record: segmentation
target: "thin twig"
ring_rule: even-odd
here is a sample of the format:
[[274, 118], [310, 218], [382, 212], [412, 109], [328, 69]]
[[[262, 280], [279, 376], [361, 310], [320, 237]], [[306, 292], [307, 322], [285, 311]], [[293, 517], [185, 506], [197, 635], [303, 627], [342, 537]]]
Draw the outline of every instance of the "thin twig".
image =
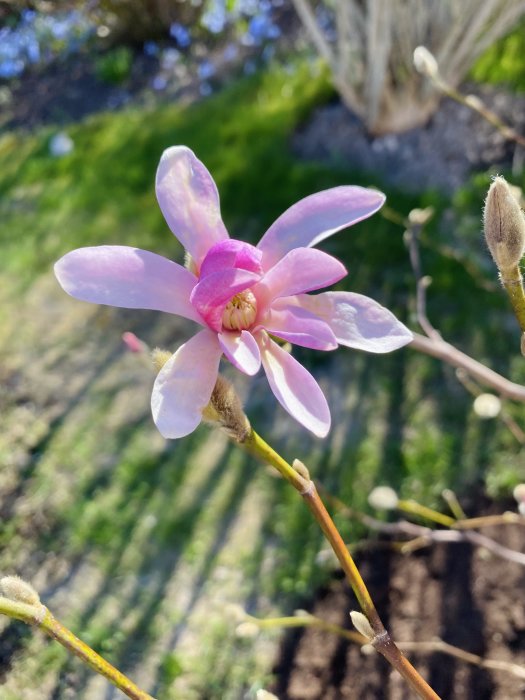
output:
[[478, 381], [484, 385], [492, 388], [502, 396], [520, 402], [525, 402], [525, 387], [509, 380], [459, 350], [439, 337], [430, 338], [413, 332], [414, 337], [409, 347], [442, 360], [455, 367], [463, 369]]
[[[525, 667], [513, 663], [499, 660], [487, 659], [447, 643], [438, 638], [427, 641], [407, 641], [398, 643], [399, 648], [407, 652], [415, 652], [419, 654], [442, 653], [456, 658], [465, 662], [482, 668], [510, 673], [525, 680]], [[359, 633], [348, 630], [336, 624], [327, 622], [321, 618], [311, 614], [277, 618], [256, 618], [248, 615], [246, 619], [255, 624], [262, 629], [274, 628], [307, 627], [313, 627], [332, 632], [355, 643], [365, 646], [369, 644], [368, 639]]]
[[252, 429], [246, 438], [240, 443], [245, 449], [265, 463], [273, 466], [300, 494], [326, 537], [342, 568], [363, 612], [370, 624], [374, 637], [370, 642], [402, 676], [412, 690], [421, 698], [428, 700], [440, 700], [438, 695], [434, 691], [398, 649], [382, 622], [369, 592], [351, 555], [319, 495], [314, 483], [310, 478], [306, 467], [296, 459], [293, 467], [277, 453]]

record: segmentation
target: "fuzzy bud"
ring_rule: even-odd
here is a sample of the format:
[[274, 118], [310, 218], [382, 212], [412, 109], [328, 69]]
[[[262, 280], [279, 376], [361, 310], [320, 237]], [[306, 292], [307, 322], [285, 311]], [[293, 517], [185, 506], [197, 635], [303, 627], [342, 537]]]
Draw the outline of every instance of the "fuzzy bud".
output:
[[155, 369], [158, 373], [170, 358], [173, 354], [168, 351], [166, 351], [159, 348], [155, 348], [151, 353], [151, 358]]
[[423, 209], [417, 208], [411, 210], [408, 215], [408, 222], [412, 225], [421, 227], [427, 224], [431, 220], [434, 215], [434, 208], [430, 206]]
[[525, 503], [525, 485], [524, 483], [520, 483], [515, 486], [513, 490], [513, 496], [515, 500], [519, 503]]
[[296, 472], [301, 476], [308, 481], [310, 481], [310, 476], [308, 468], [299, 459], [295, 459], [292, 465]]
[[270, 692], [265, 690], [266, 689], [259, 689], [256, 693], [256, 697], [255, 695], [256, 700], [280, 700], [277, 696]]
[[439, 69], [437, 61], [433, 54], [424, 46], [418, 46], [414, 51], [413, 58], [414, 66], [418, 72], [430, 78], [437, 77], [439, 74]]
[[30, 584], [17, 576], [7, 576], [0, 579], [0, 591], [1, 595], [10, 600], [33, 606], [37, 606], [41, 604], [40, 599], [38, 594]]
[[376, 637], [369, 621], [363, 613], [356, 611], [351, 611], [350, 614], [351, 620], [353, 624], [357, 631], [361, 634], [370, 642]]
[[391, 487], [385, 486], [378, 486], [371, 491], [368, 497], [368, 501], [371, 507], [380, 510], [393, 510], [398, 506], [399, 499], [395, 491]]
[[506, 272], [514, 268], [519, 264], [525, 249], [525, 218], [515, 194], [503, 177], [497, 176], [493, 181], [489, 189], [485, 204], [484, 215], [484, 229], [486, 241], [495, 262], [504, 277]]
[[501, 400], [496, 395], [487, 393], [482, 393], [475, 398], [473, 405], [474, 412], [482, 419], [491, 419], [497, 417], [501, 411]]
[[251, 428], [247, 417], [244, 412], [241, 401], [232, 385], [222, 376], [218, 375], [216, 384], [212, 393], [208, 406], [204, 409], [202, 414], [205, 421], [212, 423], [218, 423], [228, 434], [232, 438], [241, 443], [247, 438]]
[[259, 633], [260, 629], [258, 625], [253, 622], [247, 621], [239, 624], [236, 628], [235, 633], [238, 638], [251, 638], [256, 637]]

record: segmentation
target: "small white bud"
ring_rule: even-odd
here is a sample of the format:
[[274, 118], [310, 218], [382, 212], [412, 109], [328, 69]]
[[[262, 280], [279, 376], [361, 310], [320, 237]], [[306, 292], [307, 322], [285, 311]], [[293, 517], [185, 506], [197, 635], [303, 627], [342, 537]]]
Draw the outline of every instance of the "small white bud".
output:
[[256, 700], [279, 700], [279, 698], [275, 695], [263, 689], [259, 689], [256, 693]]
[[17, 576], [7, 576], [0, 579], [0, 593], [6, 598], [10, 600], [34, 606], [40, 605], [40, 599], [38, 594], [30, 584]]
[[519, 503], [525, 502], [525, 483], [520, 483], [515, 486], [513, 490], [513, 496], [515, 500]]
[[437, 61], [433, 54], [424, 46], [418, 46], [414, 51], [413, 58], [414, 66], [418, 72], [429, 77], [436, 77], [439, 73], [439, 69]]
[[372, 644], [365, 644], [361, 646], [361, 653], [365, 656], [369, 656], [376, 653], [376, 650]]
[[357, 630], [362, 635], [371, 642], [375, 638], [375, 634], [368, 620], [364, 614], [360, 612], [356, 611], [351, 611], [350, 614], [351, 620], [354, 626]]
[[371, 491], [368, 497], [368, 501], [371, 507], [380, 510], [393, 510], [398, 506], [399, 499], [395, 491], [391, 487], [385, 486], [378, 486]]
[[308, 469], [305, 464], [298, 459], [295, 459], [292, 464], [294, 470], [302, 476], [306, 480], [310, 481], [310, 475]]
[[224, 609], [224, 613], [234, 621], [239, 623], [246, 620], [247, 614], [240, 604], [231, 603], [226, 605]]
[[252, 638], [258, 635], [260, 627], [256, 623], [247, 621], [248, 622], [243, 622], [238, 625], [235, 631], [236, 636], [240, 638]]
[[501, 410], [501, 400], [493, 394], [483, 393], [476, 397], [473, 403], [474, 412], [482, 419], [489, 419], [497, 417]]
[[412, 209], [408, 215], [408, 220], [410, 224], [420, 226], [424, 226], [433, 217], [434, 213], [434, 208], [430, 206], [423, 209], [419, 208]]

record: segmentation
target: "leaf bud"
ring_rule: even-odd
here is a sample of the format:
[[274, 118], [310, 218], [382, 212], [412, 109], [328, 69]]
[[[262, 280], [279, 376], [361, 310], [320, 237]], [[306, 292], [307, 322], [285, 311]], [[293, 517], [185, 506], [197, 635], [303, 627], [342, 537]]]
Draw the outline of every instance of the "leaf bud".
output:
[[371, 491], [368, 497], [368, 501], [371, 507], [380, 510], [392, 510], [397, 507], [399, 500], [397, 493], [391, 487], [385, 486], [378, 486]]
[[350, 614], [351, 620], [354, 626], [360, 634], [361, 634], [370, 642], [375, 638], [375, 634], [371, 626], [369, 621], [363, 613], [356, 611], [351, 611]]
[[7, 576], [0, 579], [0, 591], [1, 595], [10, 600], [28, 605], [36, 606], [40, 605], [40, 597], [31, 584], [17, 576]]

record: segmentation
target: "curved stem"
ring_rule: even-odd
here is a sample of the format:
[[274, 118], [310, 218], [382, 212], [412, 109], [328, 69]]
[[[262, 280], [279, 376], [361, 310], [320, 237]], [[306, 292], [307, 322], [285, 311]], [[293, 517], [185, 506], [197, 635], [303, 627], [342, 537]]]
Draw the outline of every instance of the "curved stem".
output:
[[417, 695], [425, 700], [440, 700], [438, 696], [403, 655], [397, 647], [382, 623], [373, 601], [354, 561], [333, 521], [325, 507], [314, 484], [311, 480], [305, 467], [301, 465], [301, 469], [295, 469], [289, 464], [264, 441], [252, 428], [246, 439], [240, 444], [261, 460], [273, 466], [300, 494], [324, 533], [340, 563], [363, 611], [369, 621], [375, 636], [371, 641], [374, 646], [404, 678]]
[[133, 682], [77, 637], [53, 616], [51, 612], [42, 604], [35, 605], [14, 601], [4, 597], [0, 597], [0, 613], [12, 618], [20, 620], [30, 625], [38, 627], [61, 644], [69, 651], [78, 657], [95, 671], [106, 678], [132, 700], [155, 700], [152, 696], [139, 688]]

